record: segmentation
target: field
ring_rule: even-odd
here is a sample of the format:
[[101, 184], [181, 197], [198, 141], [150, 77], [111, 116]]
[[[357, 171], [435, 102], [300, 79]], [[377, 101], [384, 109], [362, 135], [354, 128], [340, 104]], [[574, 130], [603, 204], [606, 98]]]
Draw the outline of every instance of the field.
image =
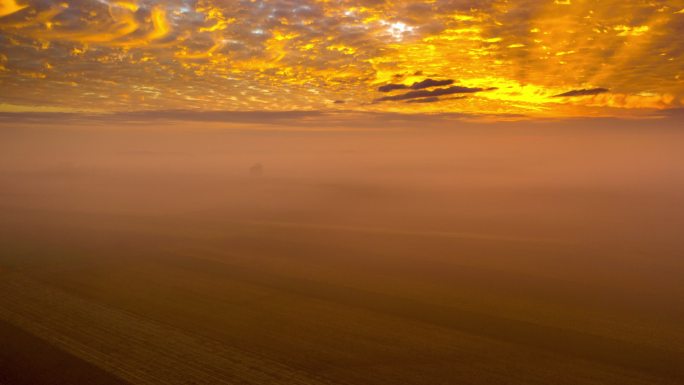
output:
[[[683, 136], [675, 130], [551, 130], [547, 127], [429, 132], [417, 136], [409, 132], [316, 132], [172, 131], [159, 140], [159, 132], [130, 127], [123, 130], [23, 127], [2, 130], [0, 173], [0, 384], [60, 383], [137, 384], [569, 384], [684, 384], [684, 245], [680, 234], [684, 224], [684, 156], [679, 149]], [[249, 176], [248, 169], [256, 162], [264, 163], [263, 176]]]

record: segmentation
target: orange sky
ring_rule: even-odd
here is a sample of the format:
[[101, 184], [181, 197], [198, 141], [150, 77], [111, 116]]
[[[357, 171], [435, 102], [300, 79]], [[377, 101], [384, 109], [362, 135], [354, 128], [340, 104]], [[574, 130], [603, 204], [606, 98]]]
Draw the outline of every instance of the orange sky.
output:
[[185, 110], [238, 111], [340, 110], [419, 113], [432, 112], [500, 116], [562, 117], [650, 115], [655, 110], [681, 108], [684, 101], [684, 0], [657, 1], [503, 0], [440, 0], [416, 1], [346, 0], [251, 1], [217, 0], [124, 1], [102, 0], [53, 1], [47, 0], [0, 0], [0, 111], [90, 111]]

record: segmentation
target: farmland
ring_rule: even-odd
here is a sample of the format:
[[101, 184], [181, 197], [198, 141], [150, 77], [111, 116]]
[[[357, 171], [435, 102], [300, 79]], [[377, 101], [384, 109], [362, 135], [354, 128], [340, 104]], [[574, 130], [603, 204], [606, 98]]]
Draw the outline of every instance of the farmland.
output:
[[[515, 163], [471, 166], [470, 155], [439, 159], [454, 168], [444, 170], [426, 164], [427, 172], [407, 171], [392, 180], [392, 172], [362, 172], [369, 149], [349, 154], [349, 164], [322, 172], [307, 159], [292, 161], [292, 173], [285, 164], [258, 177], [219, 174], [200, 165], [216, 163], [216, 158], [189, 161], [172, 153], [152, 156], [164, 166], [164, 172], [127, 169], [125, 156], [113, 163], [85, 153], [94, 169], [3, 170], [0, 214], [0, 333], [4, 350], [0, 357], [0, 383], [67, 383], [77, 381], [107, 384], [494, 384], [680, 384], [684, 379], [684, 290], [681, 284], [683, 247], [676, 230], [684, 218], [678, 203], [680, 183], [664, 177], [637, 189], [620, 188], [620, 176], [611, 165], [597, 171], [600, 177], [557, 180], [547, 177], [565, 166], [560, 160], [542, 168], [505, 148]], [[379, 169], [402, 164], [404, 155], [388, 155], [375, 163]], [[645, 174], [658, 171], [677, 156], [674, 151]], [[228, 165], [247, 156], [238, 152], [223, 159]], [[332, 146], [328, 139], [312, 136], [318, 147]], [[549, 146], [556, 143], [554, 137], [543, 137]], [[532, 172], [537, 187], [528, 189]], [[530, 159], [547, 157], [532, 151]], [[614, 156], [628, 157], [613, 148]]]

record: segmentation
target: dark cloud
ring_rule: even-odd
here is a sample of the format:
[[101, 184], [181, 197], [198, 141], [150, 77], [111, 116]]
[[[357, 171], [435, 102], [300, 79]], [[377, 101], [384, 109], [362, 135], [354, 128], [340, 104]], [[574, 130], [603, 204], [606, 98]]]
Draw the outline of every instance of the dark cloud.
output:
[[423, 98], [407, 100], [406, 103], [431, 103], [440, 101], [441, 100], [437, 97], [433, 97], [435, 96], [431, 97]]
[[573, 90], [560, 94], [552, 96], [554, 97], [569, 97], [580, 96], [595, 95], [609, 92], [609, 90], [605, 88], [593, 88], [591, 89], [587, 89]]
[[395, 90], [405, 89], [409, 88], [409, 87], [403, 84], [389, 84], [381, 86], [380, 86], [377, 91], [384, 92], [389, 92]]
[[[422, 81], [413, 83], [410, 87], [406, 85], [402, 84], [389, 84], [378, 87], [378, 91], [383, 92], [388, 92], [396, 90], [407, 89], [419, 90], [422, 89], [439, 86], [445, 86], [453, 84], [454, 80], [450, 79], [440, 80], [436, 80], [428, 78]], [[421, 73], [419, 70], [416, 74]]]
[[398, 95], [384, 97], [376, 99], [375, 102], [388, 101], [397, 101], [421, 98], [436, 97], [446, 95], [458, 94], [475, 93], [493, 89], [491, 88], [486, 89], [480, 88], [474, 88], [458, 86], [454, 86], [446, 88], [440, 88], [432, 90], [425, 90], [413, 91]]
[[437, 97], [430, 97], [414, 99], [407, 100], [405, 103], [432, 103], [444, 101], [453, 100], [465, 99], [467, 96], [462, 95], [464, 96], [446, 97], [439, 98]]
[[424, 80], [423, 81], [414, 83], [410, 88], [416, 90], [432, 87], [439, 86], [445, 86], [450, 85], [454, 83], [454, 80], [450, 79], [442, 80], [434, 80], [429, 78]]

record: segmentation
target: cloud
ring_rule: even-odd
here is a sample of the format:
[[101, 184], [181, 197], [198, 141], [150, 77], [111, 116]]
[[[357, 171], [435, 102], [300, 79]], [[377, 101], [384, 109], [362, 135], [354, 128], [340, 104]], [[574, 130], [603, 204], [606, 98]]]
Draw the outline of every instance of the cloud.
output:
[[389, 84], [378, 87], [378, 91], [383, 92], [388, 92], [396, 90], [406, 89], [410, 88], [409, 87], [403, 84]]
[[554, 97], [570, 97], [583, 96], [596, 95], [609, 92], [609, 90], [605, 88], [594, 88], [590, 89], [585, 89], [573, 90], [563, 93], [552, 96]]
[[585, 105], [597, 107], [605, 107], [629, 109], [662, 109], [673, 108], [679, 106], [678, 102], [672, 94], [639, 93], [635, 94], [611, 93], [602, 93], [604, 94], [593, 95], [589, 98], [583, 99], [581, 103]]
[[425, 90], [413, 91], [398, 95], [382, 97], [374, 100], [377, 102], [388, 101], [397, 101], [421, 98], [436, 97], [445, 95], [473, 93], [495, 89], [493, 88], [474, 88], [459, 86], [453, 86], [446, 88], [440, 88], [432, 90]]
[[428, 97], [424, 98], [407, 100], [406, 103], [431, 103], [440, 101], [441, 100], [437, 97], [433, 96], [434, 97]]
[[16, 2], [16, 0], [2, 0], [0, 3], [0, 17], [7, 16], [28, 7], [27, 5], [21, 5]]
[[221, 124], [227, 127], [279, 126], [297, 129], [343, 128], [348, 129], [368, 128], [390, 129], [400, 127], [411, 127], [442, 126], [446, 123], [457, 121], [500, 120], [521, 119], [526, 117], [521, 115], [505, 114], [492, 115], [488, 114], [447, 113], [431, 114], [428, 118], [424, 114], [384, 112], [365, 112], [345, 110], [309, 111], [205, 111], [183, 110], [158, 110], [156, 111], [138, 111], [107, 113], [24, 112], [0, 112], [0, 127], [13, 127], [21, 123], [40, 125], [88, 126], [110, 124], [115, 126], [149, 124], [163, 126], [179, 122], [201, 126], [206, 123]]
[[[629, 110], [644, 105], [671, 106], [684, 99], [684, 74], [680, 63], [684, 62], [684, 18], [677, 0], [592, 2], [590, 19], [586, 17], [585, 1], [573, 1], [561, 6], [551, 1], [523, 0], [508, 3], [502, 0], [419, 0], [415, 1], [347, 0], [338, 2], [307, 0], [244, 1], [240, 0], [0, 0], [0, 103], [60, 109], [116, 111], [135, 109], [269, 110], [275, 107], [288, 110], [326, 109], [337, 100], [346, 100], [350, 109], [386, 109], [386, 104], [370, 104], [380, 92], [410, 93], [398, 100], [420, 99], [409, 92], [446, 88], [456, 83], [479, 89], [495, 83], [502, 89], [459, 106], [472, 113], [548, 114], [581, 115], [591, 98], [593, 107], [611, 115], [615, 104]], [[612, 92], [597, 93], [599, 89], [574, 89], [579, 84], [609, 84]], [[447, 111], [453, 106], [441, 96], [433, 111]], [[668, 97], [654, 103], [654, 96], [638, 95], [643, 91]], [[547, 103], [551, 94], [563, 103]], [[391, 109], [416, 107], [401, 103]]]
[[447, 97], [429, 97], [425, 98], [411, 99], [404, 102], [406, 103], [433, 103], [452, 100], [458, 100], [467, 98], [467, 96], [463, 95], [459, 96]]
[[414, 83], [413, 84], [410, 88], [416, 90], [433, 87], [438, 86], [445, 86], [450, 85], [454, 83], [454, 80], [450, 79], [442, 80], [434, 80], [429, 78], [422, 81]]
[[[396, 90], [409, 89], [418, 90], [432, 87], [452, 85], [455, 81], [451, 79], [440, 80], [436, 80], [428, 78], [419, 82], [415, 82], [410, 86], [402, 84], [396, 84], [392, 83], [378, 87], [378, 91], [383, 92], [388, 92]], [[415, 73], [417, 74], [423, 73], [419, 71]]]

